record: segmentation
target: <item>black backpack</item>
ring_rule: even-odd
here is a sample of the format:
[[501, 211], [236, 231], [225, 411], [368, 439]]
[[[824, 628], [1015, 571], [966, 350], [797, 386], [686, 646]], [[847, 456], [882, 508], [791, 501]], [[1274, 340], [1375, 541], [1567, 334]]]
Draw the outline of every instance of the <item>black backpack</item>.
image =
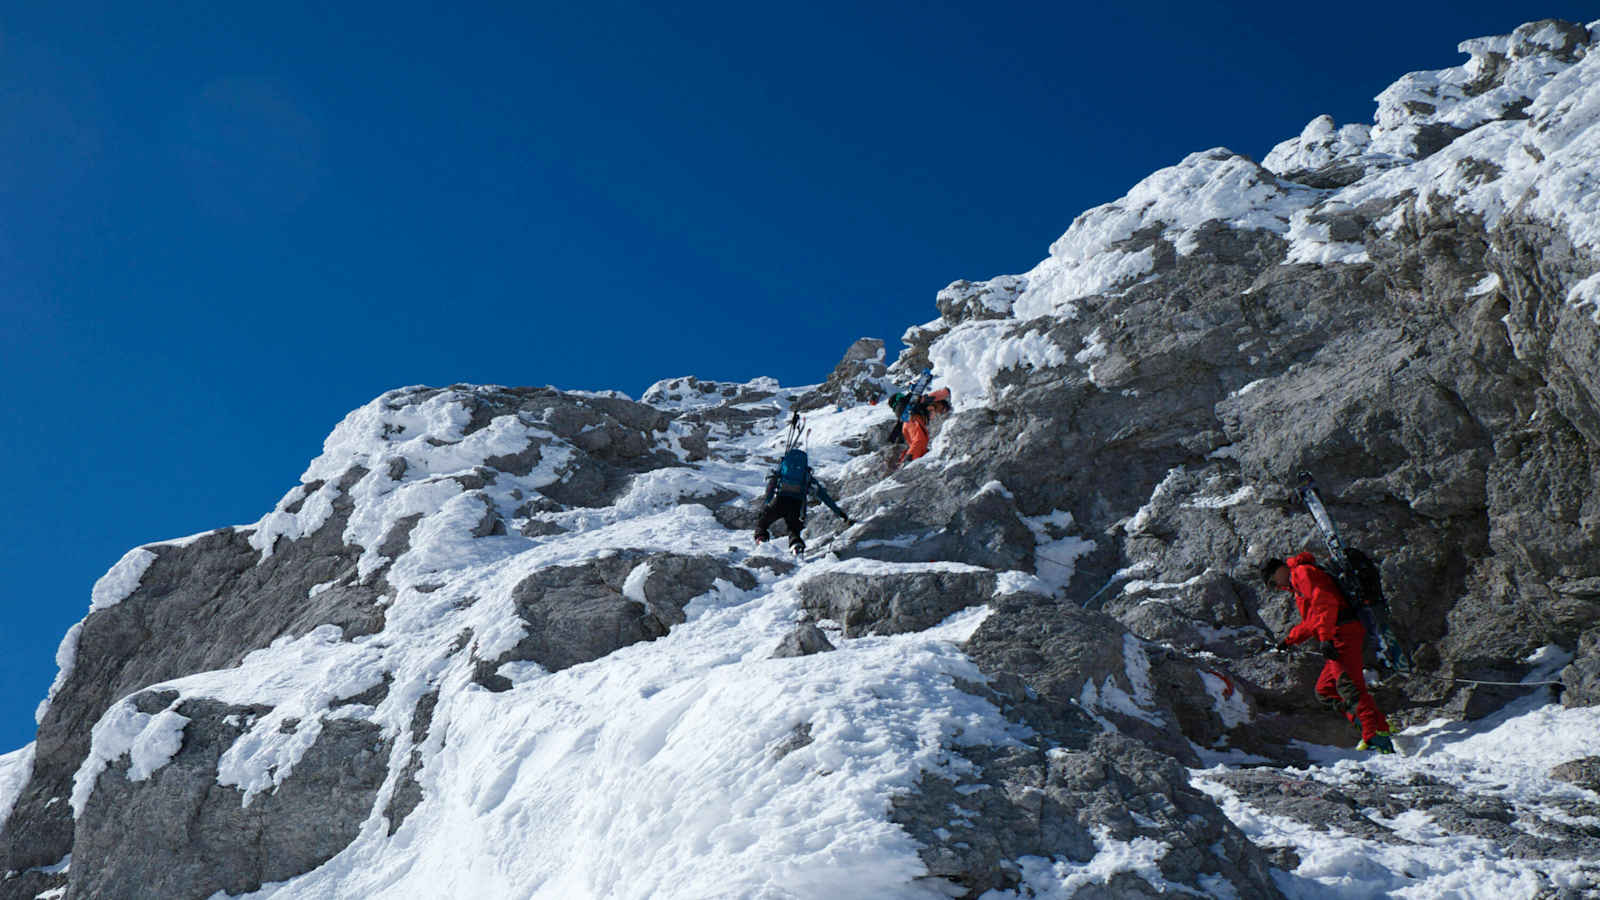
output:
[[1360, 549], [1350, 548], [1345, 551], [1347, 565], [1334, 565], [1328, 570], [1353, 606], [1386, 606], [1387, 602], [1383, 592], [1380, 568], [1374, 560]]

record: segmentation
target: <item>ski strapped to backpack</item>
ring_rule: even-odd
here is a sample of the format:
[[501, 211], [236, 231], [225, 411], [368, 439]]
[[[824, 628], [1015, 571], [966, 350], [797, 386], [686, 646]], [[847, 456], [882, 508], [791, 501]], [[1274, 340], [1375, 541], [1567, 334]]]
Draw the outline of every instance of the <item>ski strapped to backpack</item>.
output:
[[1332, 566], [1329, 572], [1353, 607], [1357, 617], [1374, 641], [1376, 655], [1381, 665], [1389, 671], [1407, 675], [1412, 671], [1412, 658], [1389, 620], [1387, 601], [1383, 594], [1380, 573], [1374, 561], [1360, 550], [1346, 547], [1320, 495], [1314, 478], [1307, 472], [1300, 472], [1298, 493], [1316, 523], [1325, 543]]
[[800, 446], [804, 434], [809, 433], [804, 431], [804, 421], [799, 412], [794, 410], [791, 415], [788, 427], [788, 431], [785, 442], [785, 453]]
[[933, 376], [931, 369], [926, 369], [904, 390], [896, 392], [889, 400], [890, 407], [897, 415], [901, 422], [908, 421], [912, 413], [922, 400], [932, 382]]

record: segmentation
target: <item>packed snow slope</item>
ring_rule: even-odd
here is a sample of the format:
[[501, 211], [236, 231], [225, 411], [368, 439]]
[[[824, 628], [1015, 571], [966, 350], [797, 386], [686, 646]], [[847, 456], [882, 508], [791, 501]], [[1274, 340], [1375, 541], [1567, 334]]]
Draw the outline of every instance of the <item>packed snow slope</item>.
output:
[[[1547, 20], [1463, 44], [1464, 66], [1407, 75], [1382, 94], [1373, 125], [1315, 120], [1258, 164], [1221, 148], [1192, 155], [1077, 219], [1032, 272], [950, 285], [891, 367], [879, 341], [859, 341], [820, 386], [664, 380], [642, 396], [470, 385], [393, 390], [347, 416], [295, 487], [259, 522], [133, 549], [93, 588], [88, 615], [64, 637], [35, 743], [0, 757], [0, 898], [417, 897], [1552, 897], [1600, 895], [1600, 287], [1600, 27]], [[1311, 697], [1320, 658], [1272, 648], [1294, 618], [1286, 598], [1259, 589], [1257, 563], [1316, 543], [1291, 488], [1298, 470], [1315, 472], [1348, 539], [1378, 558], [1399, 625], [1414, 644], [1418, 671], [1377, 685], [1404, 755], [1367, 759], [1349, 750], [1358, 735]], [[813, 512], [807, 561], [749, 540], [758, 500], [792, 412], [805, 414], [817, 473], [859, 524]], [[927, 366], [956, 397], [926, 457], [890, 471], [892, 414], [870, 401]]]

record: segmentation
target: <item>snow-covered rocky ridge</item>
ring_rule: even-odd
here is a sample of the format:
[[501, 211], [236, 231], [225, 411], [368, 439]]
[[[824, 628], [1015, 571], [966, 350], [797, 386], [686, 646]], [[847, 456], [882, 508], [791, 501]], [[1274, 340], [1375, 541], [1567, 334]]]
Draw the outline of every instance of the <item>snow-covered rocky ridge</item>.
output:
[[[1545, 22], [1465, 44], [1466, 66], [1407, 76], [1383, 94], [1373, 127], [1315, 121], [1259, 165], [1221, 149], [1194, 155], [1078, 219], [1031, 273], [951, 286], [887, 374], [879, 343], [860, 342], [820, 387], [667, 380], [642, 396], [473, 386], [393, 391], [349, 415], [295, 488], [257, 524], [134, 549], [94, 588], [89, 615], [66, 636], [35, 744], [0, 758], [0, 897], [1127, 897], [1582, 896], [1600, 884], [1600, 327], [1596, 317], [1600, 61], [1591, 27]], [[1257, 591], [1255, 561], [1303, 545], [1311, 527], [1287, 488], [1300, 468], [1316, 471], [1352, 539], [1379, 557], [1402, 623], [1418, 646], [1419, 674], [1381, 685], [1407, 757], [1363, 761], [1347, 750], [1355, 735], [1310, 700], [1318, 660], [1268, 649], [1292, 617], [1283, 599]], [[819, 474], [861, 524], [844, 532], [825, 510], [812, 516], [813, 563], [748, 546], [753, 507], [791, 408], [808, 411]], [[893, 375], [930, 364], [958, 401], [927, 457], [886, 477], [880, 447], [891, 416], [865, 401]]]

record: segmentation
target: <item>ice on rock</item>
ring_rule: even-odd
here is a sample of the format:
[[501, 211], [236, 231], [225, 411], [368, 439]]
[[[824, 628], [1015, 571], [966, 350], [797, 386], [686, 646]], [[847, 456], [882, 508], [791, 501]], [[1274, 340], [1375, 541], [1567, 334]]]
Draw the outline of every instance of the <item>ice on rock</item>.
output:
[[1024, 328], [1019, 331], [1015, 323], [1008, 320], [986, 320], [966, 323], [958, 327], [934, 346], [930, 354], [935, 372], [942, 384], [950, 389], [955, 408], [962, 409], [981, 405], [994, 395], [996, 379], [1003, 373], [1020, 368], [1042, 370], [1066, 364], [1067, 352], [1045, 332]]

